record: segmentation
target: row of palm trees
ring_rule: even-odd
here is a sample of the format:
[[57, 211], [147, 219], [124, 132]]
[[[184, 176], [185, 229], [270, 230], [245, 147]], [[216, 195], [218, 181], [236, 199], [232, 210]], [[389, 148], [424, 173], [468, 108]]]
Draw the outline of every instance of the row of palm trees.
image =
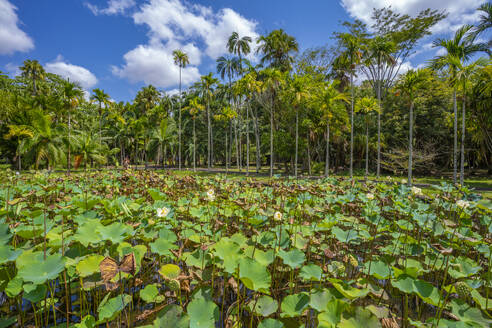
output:
[[[379, 177], [381, 166], [381, 117], [385, 96], [394, 90], [404, 96], [409, 105], [408, 172], [409, 184], [412, 180], [413, 134], [414, 106], [428, 80], [429, 69], [411, 70], [392, 81], [397, 74], [392, 71], [399, 65], [396, 54], [402, 46], [384, 34], [371, 36], [356, 23], [345, 33], [338, 33], [336, 55], [329, 63], [329, 75], [320, 73], [315, 66], [295, 57], [299, 48], [297, 40], [280, 29], [258, 38], [256, 51], [261, 62], [255, 67], [246, 59], [251, 52], [253, 39], [234, 32], [228, 40], [226, 47], [230, 54], [217, 59], [217, 72], [224, 84], [210, 73], [184, 91], [182, 87], [182, 71], [189, 63], [188, 55], [178, 48], [173, 54], [175, 63], [179, 69], [179, 93], [176, 97], [164, 96], [153, 86], [144, 87], [137, 95], [133, 104], [114, 104], [103, 90], [94, 88], [90, 105], [84, 101], [81, 89], [76, 83], [65, 81], [57, 94], [63, 109], [61, 118], [55, 117], [55, 124], [67, 120], [66, 131], [59, 131], [61, 126], [53, 124], [53, 116], [47, 115], [42, 81], [51, 74], [45, 72], [37, 61], [27, 61], [22, 68], [22, 76], [31, 82], [33, 103], [30, 107], [44, 109], [33, 114], [32, 126], [13, 124], [5, 137], [18, 140], [17, 152], [21, 168], [20, 154], [34, 144], [34, 134], [39, 134], [35, 165], [46, 159], [50, 167], [60, 160], [61, 148], [52, 145], [66, 144], [66, 164], [69, 173], [74, 151], [76, 161], [104, 163], [104, 153], [113, 156], [119, 152], [121, 164], [130, 152], [147, 163], [149, 154], [154, 154], [156, 162], [164, 161], [169, 151], [176, 150], [177, 168], [183, 168], [183, 145], [187, 144], [187, 152], [194, 170], [197, 166], [197, 123], [201, 124], [202, 113], [207, 136], [206, 151], [207, 168], [213, 167], [216, 156], [214, 149], [215, 135], [223, 135], [225, 166], [229, 169], [235, 151], [237, 168], [241, 170], [244, 162], [246, 173], [250, 173], [250, 134], [254, 134], [256, 167], [257, 172], [266, 153], [269, 164], [269, 174], [273, 175], [275, 161], [280, 152], [274, 148], [279, 121], [287, 122], [291, 116], [295, 143], [292, 161], [294, 175], [298, 176], [300, 126], [305, 133], [307, 172], [311, 173], [311, 146], [316, 134], [323, 133], [325, 140], [325, 175], [330, 173], [330, 134], [350, 128], [350, 175], [353, 177], [355, 113], [364, 114], [365, 136], [365, 175], [369, 175], [369, 124], [372, 113], [377, 115], [377, 158], [376, 173]], [[475, 27], [465, 25], [449, 40], [436, 39], [435, 46], [446, 49], [446, 55], [435, 57], [428, 66], [447, 78], [453, 90], [454, 129], [453, 150], [453, 178], [457, 179], [457, 93], [463, 93], [460, 178], [463, 183], [467, 81], [490, 63], [490, 59], [482, 59], [469, 63], [474, 53], [490, 51], [488, 45], [476, 42], [478, 36], [488, 28], [483, 22]], [[72, 131], [72, 116], [82, 108], [95, 108], [95, 113], [88, 111], [86, 118], [97, 119], [98, 132], [90, 132], [81, 117], [77, 117], [78, 131]], [[356, 74], [364, 74], [375, 93], [363, 93], [364, 85], [356, 86], [354, 82]], [[192, 124], [192, 142], [184, 143], [183, 133], [187, 124]], [[269, 133], [269, 151], [262, 147], [261, 132]], [[111, 136], [103, 129], [103, 121], [110, 122]], [[52, 140], [55, 134], [61, 138], [55, 142], [43, 142], [42, 135]]]

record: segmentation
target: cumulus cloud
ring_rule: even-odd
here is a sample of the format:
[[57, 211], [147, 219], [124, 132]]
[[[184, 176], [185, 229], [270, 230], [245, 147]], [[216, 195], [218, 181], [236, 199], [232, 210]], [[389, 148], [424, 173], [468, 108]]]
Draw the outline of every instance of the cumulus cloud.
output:
[[17, 51], [25, 52], [34, 48], [34, 42], [27, 34], [18, 27], [18, 17], [16, 13], [16, 7], [11, 4], [8, 0], [0, 0], [0, 54], [11, 54]]
[[132, 16], [136, 25], [146, 25], [149, 29], [148, 34], [149, 40], [147, 44], [139, 45], [134, 49], [126, 53], [123, 58], [125, 63], [121, 66], [112, 68], [114, 74], [134, 82], [143, 81], [160, 87], [167, 88], [176, 86], [179, 78], [179, 69], [174, 63], [172, 53], [175, 49], [180, 49], [187, 53], [191, 64], [184, 69], [182, 75], [183, 85], [189, 85], [200, 78], [200, 73], [197, 67], [201, 63], [204, 56], [214, 60], [227, 52], [226, 46], [228, 37], [235, 31], [241, 36], [249, 36], [254, 39], [259, 36], [256, 32], [257, 22], [247, 19], [231, 9], [225, 8], [215, 12], [210, 7], [174, 0], [150, 0], [138, 9]]
[[484, 0], [434, 0], [430, 1], [426, 0], [367, 0], [363, 1], [357, 0], [341, 0], [341, 4], [352, 17], [357, 18], [370, 25], [372, 23], [371, 18], [373, 8], [380, 8], [390, 6], [396, 11], [403, 14], [415, 15], [422, 10], [429, 8], [437, 10], [445, 9], [449, 16], [434, 26], [433, 33], [440, 33], [454, 31], [463, 24], [470, 24], [478, 20], [479, 14], [475, 11]]
[[122, 14], [128, 9], [133, 8], [136, 4], [134, 0], [109, 0], [107, 8], [100, 8], [97, 6], [90, 3], [85, 3], [85, 6], [91, 10], [91, 11], [94, 15], [98, 15], [102, 14], [109, 15]]
[[45, 64], [45, 71], [52, 73], [57, 74], [63, 77], [79, 83], [82, 87], [87, 90], [96, 85], [98, 81], [95, 75], [87, 69], [81, 66], [74, 65], [69, 63], [70, 62], [65, 61], [63, 57], [59, 55], [54, 61]]

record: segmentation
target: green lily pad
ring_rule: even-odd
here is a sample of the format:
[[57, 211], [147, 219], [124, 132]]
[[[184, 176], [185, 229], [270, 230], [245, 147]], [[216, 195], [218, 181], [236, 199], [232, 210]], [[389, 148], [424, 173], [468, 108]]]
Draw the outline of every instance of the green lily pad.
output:
[[187, 310], [190, 319], [190, 328], [215, 328], [215, 324], [219, 319], [219, 308], [213, 301], [201, 298], [192, 300], [188, 305]]
[[309, 295], [303, 292], [301, 293], [286, 296], [282, 301], [281, 306], [282, 314], [281, 312], [281, 317], [296, 317], [302, 315], [302, 312], [308, 307], [309, 303]]

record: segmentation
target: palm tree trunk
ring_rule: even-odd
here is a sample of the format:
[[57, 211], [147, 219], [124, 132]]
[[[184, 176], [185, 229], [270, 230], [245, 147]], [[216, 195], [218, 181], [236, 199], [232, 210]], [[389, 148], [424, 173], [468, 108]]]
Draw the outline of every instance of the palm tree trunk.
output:
[[368, 163], [369, 157], [368, 153], [369, 151], [369, 147], [368, 143], [369, 137], [368, 123], [366, 120], [366, 151], [365, 168], [365, 179], [367, 179], [368, 175]]
[[[227, 127], [225, 130], [225, 161], [226, 171], [227, 173], [229, 169], [228, 154], [229, 156], [228, 145], [228, 141], [229, 135], [228, 137]], [[230, 122], [229, 123], [230, 125]]]
[[234, 133], [236, 152], [236, 162], [238, 171], [240, 171], [240, 167], [239, 152], [238, 132], [238, 127], [237, 129], [238, 122], [237, 124], [237, 119], [235, 119], [234, 122]]
[[193, 118], [193, 169], [195, 173], [196, 171], [196, 137], [195, 118]]
[[179, 102], [179, 118], [178, 137], [178, 166], [179, 170], [181, 170], [182, 164], [181, 153], [182, 155], [181, 146], [182, 125], [181, 112], [181, 100], [182, 95], [181, 82], [181, 72], [182, 68], [180, 64], [179, 67], [179, 97], [180, 95]]
[[453, 100], [454, 120], [454, 127], [453, 125], [454, 133], [453, 154], [453, 183], [456, 184], [457, 180], [457, 147], [458, 149], [457, 142], [457, 111], [456, 90], [456, 86], [453, 91]]
[[269, 176], [272, 177], [273, 175], [274, 156], [273, 151], [273, 123], [274, 118], [273, 111], [273, 99], [272, 101], [272, 105], [270, 113], [270, 169]]
[[412, 168], [413, 162], [412, 164], [413, 158], [413, 111], [414, 103], [412, 99], [410, 106], [409, 123], [409, 152], [408, 173], [408, 185], [412, 187]]
[[21, 161], [21, 152], [20, 147], [21, 149], [21, 143], [19, 139], [18, 141], [17, 151], [18, 157], [18, 170], [20, 171], [22, 170]]
[[[378, 131], [377, 152], [377, 178], [381, 177], [380, 176], [380, 172], [381, 152], [381, 81], [379, 76], [378, 79], [378, 96], [377, 94], [378, 100]], [[377, 74], [380, 75], [380, 73]]]
[[250, 146], [249, 133], [249, 107], [250, 106], [246, 105], [247, 118], [246, 119], [246, 137], [247, 141], [246, 150], [246, 176], [249, 176], [249, 150]]
[[68, 117], [68, 146], [67, 165], [67, 174], [70, 175], [71, 157], [71, 146], [70, 142], [71, 136], [71, 119], [70, 112], [69, 110]]
[[310, 147], [310, 130], [308, 130], [307, 133], [307, 141], [306, 139], [307, 145], [307, 156], [308, 174], [310, 177], [311, 173], [311, 164]]
[[208, 140], [207, 159], [207, 166], [210, 170], [211, 166], [211, 137], [210, 132], [211, 134], [210, 123], [210, 113], [209, 104], [207, 100], [207, 134]]
[[351, 98], [351, 125], [350, 130], [351, 128], [350, 137], [350, 178], [353, 178], [353, 141], [354, 135], [353, 137], [354, 125], [354, 98], [353, 77], [353, 73], [351, 72], [350, 78]]
[[329, 175], [329, 159], [330, 161], [329, 152], [330, 133], [329, 119], [327, 117], [327, 121], [326, 138], [326, 151], [325, 170], [325, 176], [328, 177]]
[[261, 155], [260, 136], [258, 122], [258, 115], [255, 115], [255, 119], [254, 117], [255, 123], [255, 132], [256, 152], [256, 173], [259, 173], [261, 166]]
[[461, 147], [461, 153], [460, 174], [460, 185], [462, 185], [463, 187], [464, 181], [464, 166], [465, 152], [464, 148], [465, 142], [465, 136], [466, 128], [465, 124], [466, 120], [466, 91], [465, 87], [463, 93], [462, 114], [462, 126]]
[[297, 166], [298, 160], [298, 109], [296, 106], [296, 116], [295, 137], [295, 151], [294, 170], [294, 174], [297, 179], [298, 174], [298, 170]]
[[238, 144], [238, 160], [239, 166], [238, 166], [240, 173], [242, 170], [242, 146], [241, 139], [242, 135], [241, 130], [241, 118], [239, 108], [238, 106], [238, 122], [237, 126]]

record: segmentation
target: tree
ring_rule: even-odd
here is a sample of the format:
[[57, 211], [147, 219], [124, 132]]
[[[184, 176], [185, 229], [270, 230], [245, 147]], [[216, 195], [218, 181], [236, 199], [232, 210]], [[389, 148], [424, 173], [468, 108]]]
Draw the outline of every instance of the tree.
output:
[[239, 71], [241, 75], [242, 69], [242, 55], [248, 55], [250, 52], [250, 44], [252, 41], [251, 37], [247, 36], [240, 37], [237, 32], [233, 32], [229, 38], [227, 44], [227, 48], [229, 53], [233, 53], [237, 55], [239, 59]]
[[306, 100], [311, 96], [310, 91], [311, 86], [310, 83], [312, 82], [307, 75], [294, 75], [292, 80], [290, 84], [290, 88], [285, 91], [292, 95], [292, 103], [294, 107], [296, 116], [295, 125], [295, 151], [294, 170], [294, 174], [296, 178], [298, 175], [298, 171], [297, 167], [298, 163], [298, 148], [299, 134], [298, 130], [299, 124], [299, 107], [303, 106]]
[[353, 80], [356, 68], [362, 56], [361, 47], [361, 42], [360, 38], [353, 33], [339, 33], [337, 37], [342, 48], [343, 49], [341, 55], [336, 59], [335, 64], [342, 65], [349, 65], [344, 67], [349, 71], [350, 77], [351, 102], [350, 123], [351, 128], [350, 137], [350, 177], [353, 178], [353, 151], [354, 137], [353, 133], [354, 117], [354, 106], [355, 102], [354, 89], [354, 85]]
[[417, 94], [423, 87], [426, 80], [427, 71], [421, 69], [417, 70], [411, 70], [407, 71], [405, 75], [402, 76], [400, 80], [396, 86], [396, 89], [408, 99], [409, 103], [409, 143], [408, 150], [409, 148], [408, 167], [408, 185], [412, 187], [412, 179], [413, 157], [413, 113], [414, 105]]
[[110, 98], [108, 94], [107, 94], [102, 90], [98, 88], [92, 90], [94, 94], [91, 96], [91, 100], [96, 101], [98, 102], [99, 106], [98, 110], [99, 120], [99, 143], [102, 144], [102, 121], [103, 109], [102, 105], [108, 106], [110, 103]]
[[52, 125], [52, 120], [49, 114], [43, 114], [42, 111], [36, 109], [31, 112], [32, 120], [32, 127], [30, 128], [33, 133], [33, 137], [27, 140], [27, 142], [23, 145], [25, 150], [28, 150], [33, 156], [35, 160], [35, 167], [37, 170], [42, 160], [46, 160], [48, 169], [54, 168], [56, 164], [62, 161], [64, 156], [63, 141], [62, 136], [63, 134], [60, 128], [54, 128]]
[[471, 77], [476, 74], [486, 66], [490, 61], [482, 57], [468, 65], [464, 65], [458, 57], [454, 57], [449, 59], [451, 59], [457, 70], [456, 75], [456, 83], [461, 86], [463, 95], [462, 100], [462, 122], [461, 149], [460, 160], [461, 158], [460, 167], [460, 184], [463, 185], [464, 181], [464, 169], [465, 147], [466, 118], [467, 84]]
[[369, 151], [369, 114], [372, 112], [379, 112], [379, 107], [376, 99], [371, 97], [364, 97], [357, 100], [355, 107], [355, 112], [360, 112], [365, 114], [366, 136], [366, 148], [365, 173], [365, 177], [367, 180], [368, 173]]
[[328, 177], [329, 173], [329, 163], [330, 159], [329, 154], [330, 132], [330, 120], [336, 112], [338, 107], [337, 105], [341, 102], [349, 103], [347, 95], [338, 91], [337, 88], [339, 81], [335, 80], [331, 82], [323, 83], [317, 93], [320, 104], [320, 108], [324, 115], [326, 122], [326, 148], [325, 171], [325, 176]]
[[268, 62], [275, 68], [276, 68], [283, 72], [289, 71], [294, 60], [292, 56], [294, 53], [298, 52], [298, 44], [295, 38], [289, 35], [282, 29], [278, 29], [265, 36], [260, 36], [257, 41], [259, 45], [256, 52], [262, 54], [261, 60], [261, 64]]
[[212, 151], [213, 144], [213, 140], [211, 120], [211, 110], [210, 105], [214, 90], [213, 87], [218, 83], [217, 79], [213, 77], [212, 72], [207, 75], [202, 76], [199, 84], [200, 92], [206, 103], [207, 127], [208, 144], [207, 155], [207, 164], [208, 168], [211, 168], [213, 159], [213, 149]]
[[189, 63], [188, 55], [184, 52], [178, 49], [173, 51], [173, 55], [174, 63], [179, 66], [179, 93], [180, 97], [179, 106], [179, 111], [178, 134], [178, 166], [180, 170], [182, 163], [181, 153], [181, 149], [182, 143], [181, 139], [182, 133], [182, 126], [181, 111], [182, 91], [181, 87], [182, 79], [182, 69], [186, 67]]
[[155, 152], [156, 163], [160, 163], [163, 162], [167, 152], [166, 153], [165, 147], [172, 142], [175, 136], [176, 127], [174, 119], [171, 117], [166, 117], [161, 120], [158, 126], [153, 128], [151, 135], [150, 141], [148, 147], [154, 154]]
[[196, 171], [196, 122], [196, 118], [199, 112], [204, 111], [204, 107], [201, 103], [200, 105], [199, 98], [195, 97], [190, 100], [189, 105], [184, 109], [189, 111], [192, 117], [193, 123], [193, 169], [195, 173]]
[[[362, 70], [370, 73], [366, 73], [366, 75], [370, 76], [376, 90], [376, 95], [378, 102], [378, 106], [381, 107], [381, 93], [384, 64], [389, 66], [397, 64], [391, 54], [395, 52], [396, 46], [393, 41], [383, 36], [376, 36], [368, 42], [368, 45], [364, 54], [366, 58], [362, 66]], [[381, 151], [381, 109], [378, 111], [377, 124], [377, 179], [380, 175]]]
[[71, 113], [74, 108], [78, 105], [80, 101], [83, 96], [83, 92], [79, 85], [75, 83], [69, 81], [65, 81], [63, 87], [63, 100], [67, 110], [68, 116], [68, 137], [67, 144], [68, 148], [67, 159], [67, 174], [70, 174], [71, 164], [71, 144], [72, 140], [71, 135]]
[[36, 60], [25, 60], [22, 67], [20, 67], [21, 73], [22, 71], [22, 76], [32, 81], [33, 89], [33, 95], [37, 95], [37, 90], [36, 81], [39, 80], [44, 80], [46, 73], [44, 69], [40, 63]]
[[18, 139], [17, 140], [17, 146], [16, 155], [18, 163], [18, 170], [21, 171], [22, 169], [21, 159], [22, 155], [21, 150], [24, 140], [28, 138], [32, 138], [34, 136], [32, 131], [29, 126], [21, 125], [8, 125], [9, 131], [4, 137], [7, 140], [14, 138]]
[[[472, 35], [473, 39], [482, 34], [489, 29], [492, 28], [492, 3], [488, 2], [481, 4], [481, 6], [476, 10], [480, 11], [480, 16], [478, 24], [475, 26]], [[488, 41], [489, 46], [492, 44], [492, 40]]]
[[453, 90], [453, 103], [454, 123], [453, 128], [454, 132], [453, 153], [453, 182], [457, 183], [457, 109], [457, 103], [456, 98], [457, 88], [456, 77], [458, 69], [457, 63], [463, 63], [469, 60], [472, 55], [480, 51], [488, 51], [487, 45], [483, 43], [474, 43], [474, 39], [468, 36], [473, 28], [471, 25], [465, 25], [458, 29], [452, 39], [444, 39], [440, 38], [434, 41], [434, 47], [442, 47], [446, 52], [446, 54], [438, 56], [431, 60], [431, 67], [438, 70], [447, 70]]

